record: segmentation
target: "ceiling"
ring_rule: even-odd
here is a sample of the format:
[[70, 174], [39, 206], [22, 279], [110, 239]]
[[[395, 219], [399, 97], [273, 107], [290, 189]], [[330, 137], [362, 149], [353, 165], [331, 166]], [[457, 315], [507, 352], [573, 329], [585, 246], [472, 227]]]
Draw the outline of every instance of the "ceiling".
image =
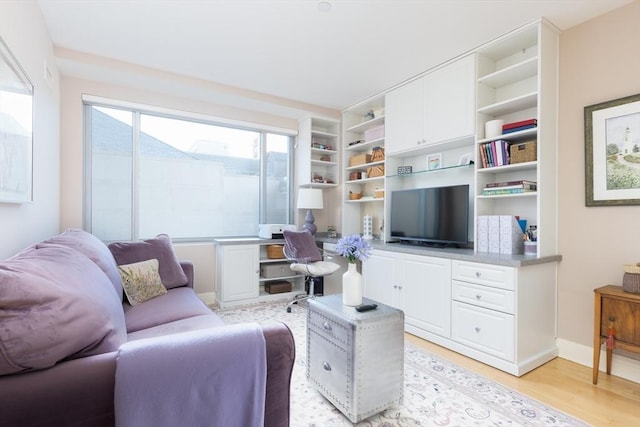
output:
[[[56, 48], [109, 58], [250, 91], [252, 95], [265, 94], [296, 101], [341, 110], [474, 48], [500, 35], [543, 16], [563, 30], [635, 0], [329, 0], [325, 2], [302, 0], [111, 0], [37, 0]], [[90, 67], [73, 67], [74, 61], [59, 59], [61, 73], [75, 75], [91, 72]], [[328, 11], [320, 11], [319, 2], [331, 6]]]

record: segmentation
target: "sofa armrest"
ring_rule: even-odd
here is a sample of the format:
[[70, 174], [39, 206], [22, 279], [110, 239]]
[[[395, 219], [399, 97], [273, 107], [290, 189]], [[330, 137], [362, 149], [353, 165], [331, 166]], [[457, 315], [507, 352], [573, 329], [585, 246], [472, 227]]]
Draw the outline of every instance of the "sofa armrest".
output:
[[113, 426], [115, 421], [113, 407], [116, 361], [117, 351], [76, 359], [60, 363], [48, 369], [4, 376], [0, 376], [0, 425], [13, 426], [69, 426], [73, 425], [92, 426]]
[[261, 325], [266, 344], [267, 370], [267, 378], [265, 402], [265, 412], [264, 427], [290, 427], [290, 387], [293, 367], [295, 360], [295, 343], [292, 332], [286, 324], [278, 322]]
[[194, 267], [192, 262], [187, 260], [181, 260], [180, 262], [180, 266], [181, 266], [188, 280], [187, 284], [185, 286], [192, 288], [194, 287]]

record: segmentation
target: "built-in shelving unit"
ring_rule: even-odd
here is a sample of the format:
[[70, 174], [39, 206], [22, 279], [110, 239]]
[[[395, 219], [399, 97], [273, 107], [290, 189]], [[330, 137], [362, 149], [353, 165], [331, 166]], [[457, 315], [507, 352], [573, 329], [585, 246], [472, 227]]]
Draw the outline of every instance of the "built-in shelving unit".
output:
[[[557, 252], [556, 225], [556, 195], [557, 165], [556, 116], [558, 36], [557, 29], [546, 21], [542, 20], [505, 36], [480, 48], [477, 53], [477, 90], [476, 189], [475, 215], [514, 215], [527, 220], [528, 224], [538, 226], [538, 255], [551, 255]], [[534, 160], [491, 167], [484, 167], [481, 157], [481, 146], [496, 140], [506, 140], [508, 145], [530, 143], [536, 146]], [[482, 195], [486, 184], [513, 181], [526, 180], [538, 183], [536, 192], [500, 195]], [[488, 138], [484, 135], [485, 123], [492, 120], [502, 120], [507, 124], [529, 119], [537, 119], [537, 127]]]
[[339, 143], [340, 121], [333, 119], [313, 117], [308, 117], [300, 121], [298, 138], [295, 148], [297, 182], [299, 186], [318, 188], [327, 188], [336, 187], [340, 184], [339, 155]]

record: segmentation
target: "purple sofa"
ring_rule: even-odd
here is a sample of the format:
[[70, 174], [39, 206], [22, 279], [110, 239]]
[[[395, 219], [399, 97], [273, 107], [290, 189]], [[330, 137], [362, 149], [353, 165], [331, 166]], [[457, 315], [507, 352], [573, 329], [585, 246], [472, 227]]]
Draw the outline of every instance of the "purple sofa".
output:
[[[93, 235], [77, 229], [70, 229], [61, 234], [27, 248], [16, 255], [0, 262], [0, 426], [115, 426], [114, 394], [119, 348], [127, 343], [148, 338], [155, 340], [170, 340], [172, 335], [225, 327], [224, 322], [199, 299], [193, 289], [193, 266], [190, 262], [178, 261], [173, 252], [169, 238], [162, 235], [144, 242], [118, 243], [108, 247]], [[264, 396], [264, 426], [288, 426], [290, 383], [295, 354], [294, 340], [290, 330], [282, 322], [259, 326], [264, 337], [266, 356], [266, 384]], [[118, 265], [130, 264], [149, 259], [159, 259], [159, 277], [167, 292], [132, 306], [124, 295]], [[163, 401], [163, 405], [171, 405], [172, 401]], [[164, 393], [157, 391], [160, 400]]]

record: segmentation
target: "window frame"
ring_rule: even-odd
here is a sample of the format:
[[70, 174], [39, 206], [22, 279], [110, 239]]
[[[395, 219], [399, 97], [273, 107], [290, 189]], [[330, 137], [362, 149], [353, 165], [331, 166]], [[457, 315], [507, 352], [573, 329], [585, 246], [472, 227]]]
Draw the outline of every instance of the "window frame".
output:
[[[294, 196], [295, 147], [298, 130], [290, 129], [234, 120], [197, 113], [188, 112], [105, 98], [88, 95], [82, 95], [83, 127], [83, 229], [92, 232], [92, 171], [93, 153], [91, 112], [92, 108], [97, 107], [116, 109], [132, 113], [132, 148], [131, 183], [132, 187], [130, 241], [142, 239], [139, 234], [139, 195], [140, 149], [141, 115], [150, 115], [163, 118], [186, 121], [259, 133], [260, 158], [259, 167], [259, 206], [258, 210], [259, 224], [265, 223], [267, 200], [267, 134], [273, 134], [288, 137], [288, 178], [287, 216], [290, 224], [294, 217], [294, 210], [292, 204]], [[190, 242], [199, 242], [209, 240], [218, 237], [252, 237], [250, 236], [201, 236], [185, 238], [177, 237], [171, 239], [175, 241]]]

